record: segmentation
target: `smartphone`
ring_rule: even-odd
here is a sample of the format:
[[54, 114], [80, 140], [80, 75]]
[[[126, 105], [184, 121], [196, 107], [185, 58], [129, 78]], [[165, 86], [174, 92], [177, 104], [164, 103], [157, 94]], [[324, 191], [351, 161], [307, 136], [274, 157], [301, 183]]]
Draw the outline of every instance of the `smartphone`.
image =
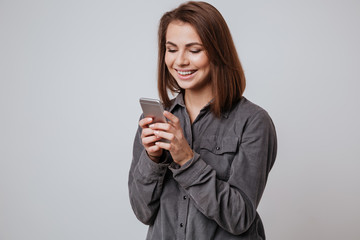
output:
[[153, 118], [153, 122], [161, 122], [165, 123], [167, 122], [166, 119], [163, 114], [164, 110], [162, 103], [158, 100], [156, 99], [144, 98], [140, 98], [140, 104], [142, 108], [144, 116], [145, 117], [149, 117]]
[[[143, 111], [144, 117], [149, 117], [153, 118], [153, 122], [160, 122], [165, 123], [167, 122], [165, 116], [163, 115], [164, 109], [162, 104], [159, 100], [155, 99], [145, 98], [140, 98], [140, 100], [139, 101]], [[159, 140], [162, 142], [169, 142], [169, 140], [163, 139]]]

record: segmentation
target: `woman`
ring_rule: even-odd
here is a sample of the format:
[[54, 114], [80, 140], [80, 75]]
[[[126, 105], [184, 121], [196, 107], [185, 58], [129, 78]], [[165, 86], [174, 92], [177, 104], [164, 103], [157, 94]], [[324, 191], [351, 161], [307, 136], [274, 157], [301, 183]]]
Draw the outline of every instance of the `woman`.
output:
[[[256, 210], [265, 187], [269, 172], [275, 160], [277, 145], [275, 129], [271, 119], [265, 110], [254, 104], [242, 96], [245, 86], [245, 77], [227, 25], [220, 13], [212, 5], [202, 2], [188, 2], [171, 11], [164, 14], [160, 21], [159, 36], [158, 91], [166, 109], [164, 115], [169, 121], [165, 123], [153, 123], [151, 118], [142, 118], [134, 141], [133, 158], [129, 176], [129, 189], [131, 205], [138, 219], [149, 226], [147, 239], [188, 239], [195, 240], [222, 239], [266, 239], [261, 220]], [[178, 94], [175, 99], [169, 100], [168, 91]], [[163, 138], [169, 142], [158, 141]]]

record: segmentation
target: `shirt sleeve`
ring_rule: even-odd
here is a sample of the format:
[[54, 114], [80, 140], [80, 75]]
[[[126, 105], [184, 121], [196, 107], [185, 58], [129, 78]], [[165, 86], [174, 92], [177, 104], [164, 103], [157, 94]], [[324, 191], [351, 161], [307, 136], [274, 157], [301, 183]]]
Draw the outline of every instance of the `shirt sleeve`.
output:
[[139, 127], [135, 137], [133, 149], [133, 157], [129, 173], [128, 184], [130, 201], [133, 211], [138, 219], [145, 224], [152, 224], [158, 211], [160, 203], [160, 198], [162, 190], [164, 178], [168, 165], [166, 162], [169, 154], [165, 152], [162, 158], [162, 163], [154, 163], [148, 156], [141, 142], [141, 133], [142, 129]]
[[247, 231], [253, 222], [256, 216], [256, 209], [258, 205], [266, 184], [268, 174], [275, 160], [277, 148], [277, 142], [275, 128], [271, 119], [265, 110], [262, 110], [249, 119], [242, 134], [238, 149], [232, 162], [228, 181], [225, 181], [217, 179], [215, 170], [203, 160], [199, 154], [195, 153], [193, 158], [181, 167], [177, 168], [172, 165], [169, 167], [173, 174], [175, 180], [185, 189], [199, 211], [210, 219], [216, 221], [219, 226], [232, 234], [237, 235]]

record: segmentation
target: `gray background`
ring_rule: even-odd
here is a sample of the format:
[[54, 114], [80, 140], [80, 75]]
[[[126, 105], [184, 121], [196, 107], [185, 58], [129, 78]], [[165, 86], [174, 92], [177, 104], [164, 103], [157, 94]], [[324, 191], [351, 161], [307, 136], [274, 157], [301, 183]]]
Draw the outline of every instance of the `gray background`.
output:
[[[157, 26], [161, 14], [179, 5], [180, 1], [90, 1], [0, 0], [0, 240], [53, 240], [144, 239], [147, 227], [136, 220], [129, 203], [127, 189], [127, 176], [131, 160], [132, 143], [141, 110], [138, 103], [138, 97], [156, 97]], [[359, 167], [360, 102], [357, 96], [359, 90], [360, 48], [360, 2], [350, 0], [328, 1], [322, 0], [290, 1], [210, 1], [223, 14], [232, 32], [247, 78], [246, 97], [268, 110], [277, 127], [279, 146], [278, 158], [269, 179], [259, 210], [264, 222], [268, 239], [284, 240], [323, 239], [359, 239], [360, 207]]]

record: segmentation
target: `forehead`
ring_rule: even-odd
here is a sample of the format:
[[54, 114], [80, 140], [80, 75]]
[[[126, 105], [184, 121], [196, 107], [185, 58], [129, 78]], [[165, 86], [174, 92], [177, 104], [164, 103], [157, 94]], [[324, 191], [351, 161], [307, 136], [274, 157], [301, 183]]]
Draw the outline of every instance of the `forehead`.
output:
[[172, 21], [168, 26], [166, 34], [166, 41], [170, 41], [174, 43], [179, 44], [183, 43], [185, 44], [191, 42], [195, 42], [202, 43], [200, 38], [197, 32], [193, 26], [191, 24], [179, 21]]

